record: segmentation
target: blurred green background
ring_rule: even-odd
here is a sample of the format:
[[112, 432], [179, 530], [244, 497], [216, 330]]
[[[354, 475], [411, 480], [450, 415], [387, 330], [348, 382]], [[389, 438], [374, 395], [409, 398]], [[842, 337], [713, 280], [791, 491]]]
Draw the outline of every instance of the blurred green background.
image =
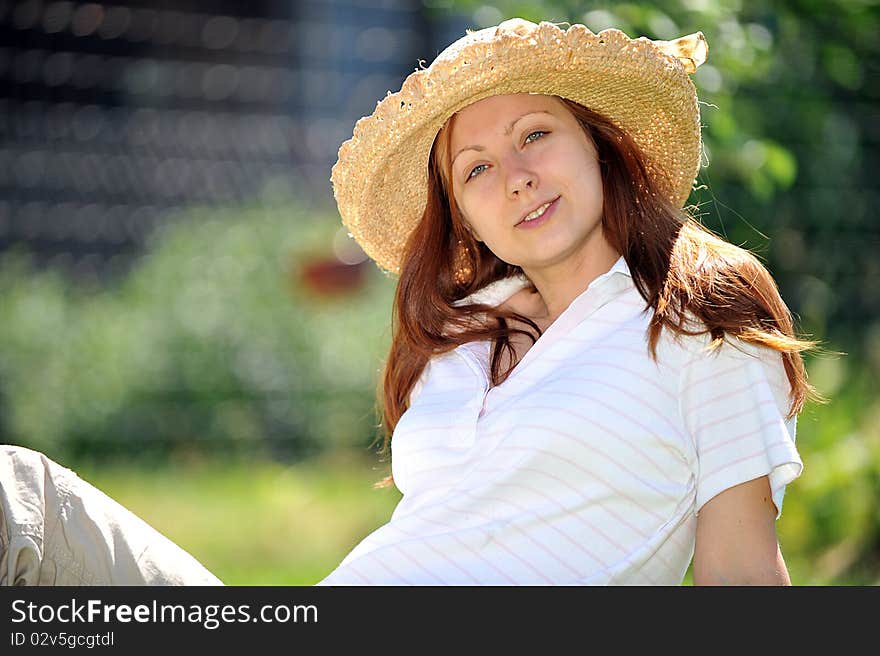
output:
[[[317, 201], [307, 185], [281, 196], [271, 188], [248, 204], [190, 208], [154, 232], [137, 264], [112, 283], [73, 281], [56, 271], [36, 266], [26, 248], [9, 249], [0, 259], [0, 428], [7, 441], [44, 451], [120, 501], [184, 547], [228, 584], [313, 584], [328, 573], [361, 538], [387, 520], [400, 494], [371, 486], [390, 471], [375, 455], [377, 428], [374, 391], [388, 342], [393, 281], [356, 255], [332, 204]], [[585, 24], [595, 32], [613, 26], [631, 35], [669, 40], [701, 29], [709, 42], [709, 59], [693, 77], [700, 95], [707, 160], [691, 200], [704, 224], [759, 255], [773, 273], [802, 333], [821, 340], [826, 351], [806, 359], [811, 381], [830, 401], [826, 405], [809, 404], [799, 419], [797, 444], [805, 464], [803, 475], [788, 487], [777, 529], [793, 583], [803, 585], [872, 585], [880, 583], [880, 404], [875, 392], [880, 376], [880, 230], [873, 210], [878, 199], [878, 3], [871, 0], [772, 2], [682, 0], [660, 3], [423, 1], [429, 14], [464, 16], [475, 29], [512, 17]]]

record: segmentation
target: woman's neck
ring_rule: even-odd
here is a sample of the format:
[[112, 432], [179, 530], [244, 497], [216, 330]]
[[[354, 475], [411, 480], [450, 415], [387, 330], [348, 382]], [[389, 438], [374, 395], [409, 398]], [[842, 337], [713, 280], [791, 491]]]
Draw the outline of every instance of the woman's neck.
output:
[[554, 267], [543, 268], [537, 271], [524, 271], [537, 289], [538, 294], [531, 294], [529, 299], [518, 299], [533, 312], [528, 316], [541, 325], [550, 325], [561, 315], [574, 299], [584, 292], [595, 279], [610, 270], [621, 255], [609, 245], [604, 245], [599, 253], [577, 260], [564, 262]]

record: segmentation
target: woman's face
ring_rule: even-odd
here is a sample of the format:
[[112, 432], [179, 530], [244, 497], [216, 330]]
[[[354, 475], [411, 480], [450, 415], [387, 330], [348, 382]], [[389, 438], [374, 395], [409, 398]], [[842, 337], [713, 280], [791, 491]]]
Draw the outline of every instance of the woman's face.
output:
[[[591, 257], [600, 257], [609, 248], [602, 231], [603, 191], [595, 146], [574, 117], [560, 100], [552, 96], [524, 94], [490, 96], [458, 111], [449, 133], [452, 188], [455, 201], [475, 236], [503, 261], [520, 266], [531, 276], [540, 269], [564, 263], [588, 262]], [[545, 215], [526, 221], [527, 215], [552, 202]]]

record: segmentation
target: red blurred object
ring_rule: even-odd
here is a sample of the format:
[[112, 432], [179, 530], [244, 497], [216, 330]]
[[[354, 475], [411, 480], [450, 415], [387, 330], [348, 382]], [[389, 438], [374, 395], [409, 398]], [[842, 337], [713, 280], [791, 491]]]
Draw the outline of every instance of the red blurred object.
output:
[[356, 264], [347, 264], [333, 257], [325, 257], [306, 262], [300, 268], [299, 275], [301, 283], [311, 292], [322, 295], [333, 296], [352, 293], [360, 288], [364, 284], [367, 260]]

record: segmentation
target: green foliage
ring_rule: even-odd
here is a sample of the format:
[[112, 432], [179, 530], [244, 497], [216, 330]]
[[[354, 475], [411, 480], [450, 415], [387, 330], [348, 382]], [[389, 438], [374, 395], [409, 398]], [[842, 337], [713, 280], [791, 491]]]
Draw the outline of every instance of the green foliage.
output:
[[314, 256], [326, 256], [339, 225], [334, 215], [286, 207], [273, 211], [257, 208], [195, 211], [168, 224], [155, 238], [150, 250], [120, 283], [105, 289], [81, 289], [52, 271], [36, 272], [21, 254], [5, 258], [0, 266], [0, 292], [4, 321], [0, 329], [0, 368], [5, 439], [54, 454], [131, 453], [163, 455], [175, 449], [301, 455], [325, 448], [369, 444], [375, 435], [374, 391], [390, 320], [391, 282], [368, 264], [364, 289], [335, 298], [313, 294], [300, 283], [300, 267]]

